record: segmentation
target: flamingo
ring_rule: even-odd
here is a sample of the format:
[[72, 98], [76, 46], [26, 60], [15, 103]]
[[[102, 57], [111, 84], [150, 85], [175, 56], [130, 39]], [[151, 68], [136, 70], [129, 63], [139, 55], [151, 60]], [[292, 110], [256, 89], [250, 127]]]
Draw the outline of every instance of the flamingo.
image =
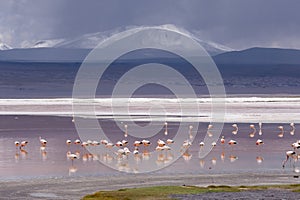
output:
[[124, 140], [121, 141], [123, 146], [126, 146], [128, 143], [128, 141]]
[[17, 150], [20, 145], [20, 142], [19, 141], [15, 141], [14, 143], [16, 147]]
[[135, 141], [133, 145], [136, 147], [138, 147], [143, 144], [142, 141]]
[[128, 137], [128, 125], [126, 123], [124, 126], [125, 130], [124, 137]]
[[294, 149], [294, 152], [295, 150], [300, 148], [300, 144], [297, 142], [299, 141], [296, 142], [291, 145]]
[[117, 150], [117, 155], [120, 156], [125, 155], [125, 153], [124, 149], [121, 148]]
[[67, 141], [66, 139], [66, 145], [69, 147], [71, 145], [72, 141], [68, 139]]
[[237, 156], [231, 155], [229, 158], [231, 163], [232, 162], [233, 162], [237, 160], [239, 158]]
[[165, 142], [162, 140], [160, 138], [157, 142], [158, 146], [161, 147], [165, 146]]
[[225, 139], [224, 136], [222, 136], [220, 141], [222, 145], [223, 144], [225, 143]]
[[163, 150], [163, 146], [161, 146], [157, 145], [155, 149], [157, 151], [162, 151]]
[[228, 143], [231, 147], [232, 146], [238, 144], [237, 141], [231, 139]]
[[174, 140], [170, 139], [167, 139], [166, 143], [169, 145], [174, 143]]
[[124, 149], [124, 152], [126, 156], [130, 154], [131, 152], [126, 146]]
[[151, 142], [148, 140], [144, 140], [146, 139], [142, 140], [142, 144], [146, 147], [150, 146]]
[[124, 146], [122, 145], [124, 144], [120, 141], [117, 141], [115, 145], [115, 146], [120, 147]]
[[168, 135], [168, 126], [167, 128], [168, 124], [167, 122], [164, 123], [165, 127], [165, 131], [164, 134], [167, 135]]
[[39, 137], [39, 140], [42, 146], [45, 147], [47, 144], [47, 140], [43, 139], [44, 138]]
[[162, 150], [167, 150], [167, 151], [171, 150], [171, 147], [167, 145], [166, 145], [162, 147], [164, 149]]
[[284, 135], [284, 130], [283, 126], [278, 126], [278, 130], [279, 128], [281, 132], [278, 134], [278, 137], [282, 138]]
[[90, 145], [89, 144], [88, 142], [82, 142], [81, 145], [82, 147], [86, 147]]
[[237, 124], [232, 124], [232, 127], [236, 129], [232, 131], [232, 134], [236, 135], [237, 134], [239, 129]]
[[282, 166], [284, 168], [287, 161], [292, 158], [295, 158], [296, 154], [296, 152], [294, 151], [287, 151], [286, 154], [286, 160], [283, 161]]
[[204, 147], [204, 145], [205, 145], [203, 141], [199, 143], [200, 148]]
[[138, 148], [136, 146], [133, 152], [134, 155], [138, 155], [139, 153]]
[[78, 159], [78, 156], [77, 155], [70, 152], [67, 153], [67, 158], [71, 160], [72, 162], [72, 167], [73, 165], [73, 161], [76, 159]]
[[92, 141], [90, 140], [85, 141], [89, 144], [87, 145], [92, 145]]
[[259, 146], [260, 145], [264, 144], [263, 140], [259, 139], [257, 139], [256, 144], [257, 145]]
[[20, 145], [20, 149], [25, 148], [27, 146], [28, 142], [29, 141], [22, 141]]
[[212, 142], [211, 146], [212, 144], [212, 147], [215, 147], [216, 146], [216, 142]]
[[105, 145], [109, 142], [106, 140], [100, 140], [100, 143], [104, 145]]
[[296, 128], [295, 129], [295, 124], [294, 123], [290, 123], [291, 129], [290, 134], [293, 135], [294, 135]]
[[90, 145], [95, 146], [99, 146], [100, 144], [100, 142], [99, 142], [95, 140], [91, 142], [93, 143]]
[[209, 130], [213, 128], [213, 125], [211, 124], [209, 124], [207, 128], [207, 130]]
[[249, 136], [249, 137], [253, 138], [255, 136], [256, 130], [255, 126], [252, 124], [248, 126], [254, 131], [250, 133]]
[[115, 145], [112, 143], [106, 143], [105, 146], [106, 148], [110, 149]]
[[74, 144], [78, 144], [77, 145], [81, 144], [81, 141], [78, 139], [77, 138], [74, 142]]
[[262, 135], [262, 122], [259, 122], [259, 135]]
[[283, 133], [284, 129], [283, 126], [278, 126], [278, 130], [279, 128], [281, 132], [282, 131]]
[[182, 148], [183, 147], [184, 148], [188, 148], [192, 145], [190, 141], [186, 140], [183, 142]]
[[192, 139], [193, 137], [192, 132], [193, 126], [191, 124], [189, 127], [189, 138]]

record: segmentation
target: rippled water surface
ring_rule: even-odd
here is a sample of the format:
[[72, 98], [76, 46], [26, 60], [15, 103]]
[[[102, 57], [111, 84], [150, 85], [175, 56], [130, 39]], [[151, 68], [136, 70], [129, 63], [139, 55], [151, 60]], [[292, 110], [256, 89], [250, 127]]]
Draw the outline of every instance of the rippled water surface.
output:
[[[129, 142], [127, 146], [131, 152], [128, 156], [119, 156], [115, 149], [101, 148], [93, 154], [80, 145], [72, 144], [67, 147], [66, 142], [67, 138], [73, 141], [78, 137], [71, 118], [65, 117], [33, 116], [0, 116], [0, 178], [5, 179], [12, 179], [42, 177], [83, 176], [98, 175], [103, 176], [120, 174], [116, 169], [123, 171], [136, 172], [143, 171], [140, 167], [150, 162], [164, 168], [154, 173], [232, 173], [255, 172], [276, 172], [280, 173], [296, 171], [300, 165], [297, 161], [288, 161], [286, 167], [282, 170], [282, 161], [286, 159], [285, 151], [292, 150], [291, 144], [300, 138], [297, 130], [290, 135], [290, 124], [262, 124], [262, 135], [258, 134], [258, 124], [254, 124], [257, 130], [255, 134], [248, 124], [239, 124], [239, 130], [236, 135], [231, 132], [235, 129], [229, 124], [225, 124], [222, 134], [225, 138], [225, 144], [221, 144], [220, 140], [216, 141], [216, 145], [206, 157], [199, 159], [199, 153], [202, 149], [199, 144], [207, 133], [208, 123], [200, 123], [198, 131], [194, 130], [189, 131], [190, 126], [196, 127], [196, 123], [185, 123], [181, 124], [186, 131], [180, 134], [188, 140], [191, 134], [194, 140], [190, 149], [174, 149], [176, 144], [170, 144], [171, 150], [167, 151], [155, 152], [157, 139], [161, 139], [165, 141], [169, 138], [173, 138], [178, 129], [179, 123], [172, 122], [168, 123], [168, 135], [164, 135], [165, 127], [163, 122], [154, 122], [148, 127], [146, 122], [137, 122], [140, 126], [150, 130], [157, 129], [158, 133], [148, 138], [152, 144], [148, 147], [139, 147], [139, 155], [133, 155], [133, 143], [137, 138], [130, 136], [131, 129], [128, 125], [128, 137], [124, 138], [124, 132], [111, 121], [101, 119], [101, 125], [107, 136], [113, 143], [125, 139]], [[16, 140], [20, 142], [24, 140], [28, 141], [28, 145], [21, 150], [13, 145]], [[66, 157], [68, 152], [77, 153], [78, 159], [72, 161]], [[47, 145], [45, 149], [40, 148], [39, 136], [47, 140]], [[178, 150], [184, 153], [177, 161], [174, 156]], [[231, 146], [227, 144], [230, 139], [236, 140], [239, 144]], [[257, 139], [262, 139], [264, 144], [259, 146], [255, 144]], [[277, 127], [283, 125], [284, 130], [283, 134]], [[214, 127], [208, 133], [213, 137]], [[88, 148], [99, 148], [94, 145]], [[212, 144], [205, 144], [206, 148]], [[115, 169], [108, 167], [112, 165]]]

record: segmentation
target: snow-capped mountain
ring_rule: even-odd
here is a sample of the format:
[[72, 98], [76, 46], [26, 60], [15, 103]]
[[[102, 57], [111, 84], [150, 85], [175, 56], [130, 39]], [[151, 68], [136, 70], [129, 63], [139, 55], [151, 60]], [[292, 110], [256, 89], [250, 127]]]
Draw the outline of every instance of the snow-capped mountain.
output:
[[[120, 33], [124, 31], [135, 31], [135, 29], [142, 29], [148, 27], [137, 27], [129, 26], [131, 27], [119, 28], [108, 31], [85, 34], [74, 38], [57, 39], [49, 40], [42, 40], [34, 43], [30, 48], [43, 48], [47, 47], [48, 48], [52, 47], [59, 48], [86, 49], [91, 49], [95, 48], [98, 44], [107, 38], [117, 33]], [[189, 36], [198, 41], [201, 46], [207, 50], [210, 55], [214, 55], [222, 53], [233, 50], [233, 49], [217, 43], [210, 41], [205, 41], [200, 39], [195, 35], [188, 31], [184, 29], [171, 24], [165, 24], [167, 25], [155, 26], [156, 27], [165, 29], [182, 33]], [[154, 42], [157, 42], [163, 44], [165, 43], [164, 38], [160, 38]], [[178, 41], [174, 41], [174, 46], [179, 45], [183, 44], [177, 44]], [[28, 48], [28, 44], [26, 47]]]
[[33, 48], [43, 48], [56, 47], [54, 46], [64, 41], [64, 39], [54, 39], [52, 40], [41, 40], [35, 43], [32, 47]]
[[[17, 61], [36, 62], [34, 61], [43, 62], [82, 62], [88, 53], [100, 43], [106, 39], [114, 35], [114, 37], [122, 37], [132, 32], [132, 33], [152, 27], [132, 27], [118, 28], [113, 30], [86, 34], [73, 38], [47, 39], [48, 40], [30, 41], [24, 41], [22, 44], [22, 48], [16, 49], [12, 49], [7, 45], [0, 43], [0, 49], [5, 51], [1, 51], [0, 56], [0, 61]], [[191, 37], [200, 43], [205, 50], [211, 55], [215, 55], [232, 50], [232, 49], [216, 43], [209, 41], [200, 40], [200, 39], [190, 32], [174, 25], [166, 24], [168, 25], [154, 26], [154, 28], [159, 28], [177, 32]], [[183, 46], [187, 45], [175, 36], [171, 34], [161, 37], [156, 37], [158, 33], [154, 30], [149, 32], [149, 37], [142, 36], [138, 40], [145, 44], [153, 44], [153, 42], [160, 45], [168, 45], [169, 49], [177, 50], [181, 50]], [[182, 49], [188, 49], [191, 47], [187, 46]], [[194, 52], [192, 48], [190, 52]]]
[[4, 43], [0, 43], [0, 50], [7, 50], [12, 49], [10, 46]]
[[[130, 26], [132, 27], [127, 27], [123, 29], [120, 28], [109, 31], [103, 32], [92, 33], [83, 35], [76, 38], [70, 39], [66, 39], [62, 42], [58, 43], [53, 47], [66, 48], [82, 48], [87, 49], [85, 48], [91, 49], [95, 47], [101, 42], [107, 38], [117, 33], [119, 33], [126, 30], [128, 31], [136, 29], [148, 28], [146, 27], [134, 27]], [[190, 32], [184, 29], [183, 29], [171, 24], [165, 24], [167, 25], [155, 26], [158, 28], [163, 28], [165, 29], [182, 33], [191, 37], [200, 43], [201, 46], [207, 50], [209, 54], [214, 55], [222, 53], [229, 51], [230, 51], [234, 50], [230, 48], [220, 44], [210, 41], [205, 41], [200, 39], [196, 36]], [[158, 38], [160, 39], [155, 41], [155, 42], [164, 43], [163, 38]], [[176, 42], [175, 40], [174, 43]]]

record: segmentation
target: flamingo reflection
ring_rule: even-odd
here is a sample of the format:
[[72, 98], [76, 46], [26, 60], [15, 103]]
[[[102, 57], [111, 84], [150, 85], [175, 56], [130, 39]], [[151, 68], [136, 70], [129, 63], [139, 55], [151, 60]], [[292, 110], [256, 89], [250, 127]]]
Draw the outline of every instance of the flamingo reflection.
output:
[[261, 156], [257, 156], [256, 159], [257, 163], [260, 164], [263, 162], [264, 158]]

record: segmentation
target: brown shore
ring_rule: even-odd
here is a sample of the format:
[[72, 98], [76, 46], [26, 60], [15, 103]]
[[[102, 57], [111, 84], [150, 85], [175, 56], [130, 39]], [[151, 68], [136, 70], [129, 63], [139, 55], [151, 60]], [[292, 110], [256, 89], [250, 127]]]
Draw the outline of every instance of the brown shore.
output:
[[125, 174], [120, 176], [106, 177], [77, 177], [63, 178], [29, 179], [0, 181], [0, 192], [1, 196], [0, 199], [80, 199], [84, 196], [100, 190], [114, 190], [124, 188], [143, 187], [147, 186], [170, 185], [194, 185], [198, 186], [219, 185], [239, 186], [242, 185], [263, 185], [286, 184], [296, 184], [300, 182], [300, 179], [294, 177], [293, 174], [273, 174], [251, 173], [245, 173], [241, 174], [214, 174], [206, 175], [184, 174], [165, 175], [163, 174]]

